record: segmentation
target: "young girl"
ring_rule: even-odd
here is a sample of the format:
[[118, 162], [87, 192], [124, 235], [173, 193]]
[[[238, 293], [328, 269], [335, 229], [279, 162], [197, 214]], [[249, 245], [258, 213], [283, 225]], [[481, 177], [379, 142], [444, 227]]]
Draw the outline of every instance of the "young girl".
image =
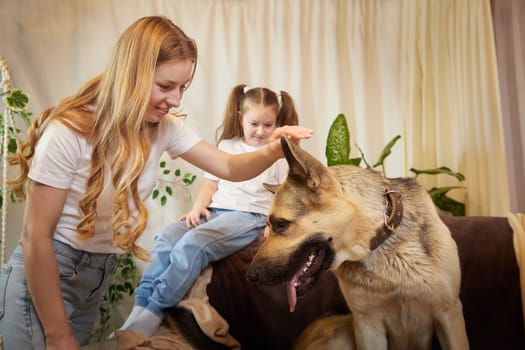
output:
[[[288, 174], [288, 165], [284, 159], [280, 159], [256, 178], [242, 182], [232, 182], [207, 174], [191, 210], [180, 218], [178, 223], [173, 223], [167, 226], [156, 236], [152, 252], [152, 262], [148, 264], [140, 282], [135, 291], [135, 306], [122, 328], [136, 330], [150, 337], [160, 325], [163, 315], [163, 309], [176, 305], [189, 290], [200, 273], [209, 263], [219, 260], [250, 244], [262, 231], [266, 224], [266, 218], [272, 194], [263, 187], [263, 183], [281, 184]], [[218, 147], [225, 152], [236, 154], [254, 151], [266, 146], [275, 128], [284, 125], [297, 125], [298, 119], [291, 97], [285, 92], [281, 91], [281, 105], [276, 93], [266, 88], [254, 88], [244, 92], [245, 85], [239, 85], [232, 90], [228, 102], [223, 123], [218, 131], [222, 129]]]
[[147, 225], [147, 211], [144, 202], [151, 194], [155, 182], [160, 156], [165, 151], [173, 158], [179, 157], [217, 176], [234, 181], [245, 180], [257, 176], [283, 155], [277, 138], [287, 134], [297, 139], [309, 137], [312, 131], [296, 126], [288, 126], [274, 130], [269, 146], [250, 153], [231, 155], [203, 141], [178, 118], [169, 114], [170, 109], [179, 107], [183, 95], [194, 75], [198, 56], [196, 43], [164, 16], [152, 16], [139, 19], [124, 31], [116, 45], [107, 68], [98, 76], [87, 82], [75, 95], [65, 98], [55, 107], [47, 109], [35, 120], [28, 132], [28, 142], [20, 147], [16, 163], [20, 164], [21, 176], [13, 183], [18, 191], [28, 182], [28, 189], [21, 241], [0, 273], [0, 327], [5, 349], [52, 349], [77, 350], [88, 341], [103, 296], [115, 267], [116, 254], [129, 250], [142, 259], [149, 254], [135, 243]]

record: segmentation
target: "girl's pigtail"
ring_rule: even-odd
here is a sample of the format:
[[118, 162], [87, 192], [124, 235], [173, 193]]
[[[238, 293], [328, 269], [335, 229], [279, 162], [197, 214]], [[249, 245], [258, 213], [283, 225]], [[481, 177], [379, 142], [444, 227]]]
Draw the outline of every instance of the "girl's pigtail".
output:
[[278, 123], [278, 126], [291, 125], [298, 125], [298, 116], [294, 105], [293, 100], [289, 94], [285, 91], [280, 91], [281, 101], [281, 106], [278, 115], [277, 119]]
[[232, 138], [238, 136], [242, 136], [242, 128], [239, 122], [239, 113], [241, 112], [244, 94], [244, 89], [246, 86], [245, 84], [241, 84], [234, 87], [231, 92], [228, 98], [223, 120], [222, 124], [217, 128], [215, 137], [217, 144], [222, 140]]

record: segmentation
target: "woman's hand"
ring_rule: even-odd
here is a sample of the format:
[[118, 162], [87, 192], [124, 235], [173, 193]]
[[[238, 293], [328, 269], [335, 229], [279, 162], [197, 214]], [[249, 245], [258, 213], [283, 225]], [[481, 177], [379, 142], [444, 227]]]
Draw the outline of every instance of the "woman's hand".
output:
[[186, 223], [187, 228], [193, 228], [201, 224], [201, 217], [204, 217], [208, 222], [210, 219], [210, 211], [205, 208], [198, 207], [194, 207], [187, 213], [179, 218], [179, 221], [185, 221]]
[[276, 128], [272, 134], [269, 139], [269, 148], [273, 154], [273, 152], [278, 152], [282, 153], [281, 145], [279, 140], [283, 135], [289, 138], [293, 141], [297, 143], [301, 140], [310, 138], [313, 134], [313, 130], [309, 129], [299, 126], [281, 126], [283, 127]]
[[281, 138], [281, 136], [286, 136], [290, 138], [294, 141], [298, 141], [302, 139], [306, 139], [310, 138], [313, 134], [313, 130], [305, 128], [300, 126], [295, 125], [293, 126], [284, 126], [276, 128], [273, 132], [269, 139], [270, 143]]

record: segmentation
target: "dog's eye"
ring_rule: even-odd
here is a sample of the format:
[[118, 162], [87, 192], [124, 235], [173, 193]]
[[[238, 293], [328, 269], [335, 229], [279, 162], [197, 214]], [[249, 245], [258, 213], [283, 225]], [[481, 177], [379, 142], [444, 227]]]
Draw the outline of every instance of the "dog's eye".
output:
[[290, 222], [286, 220], [280, 219], [274, 219], [276, 220], [271, 220], [271, 224], [273, 231], [277, 233], [281, 233], [285, 231], [288, 227]]

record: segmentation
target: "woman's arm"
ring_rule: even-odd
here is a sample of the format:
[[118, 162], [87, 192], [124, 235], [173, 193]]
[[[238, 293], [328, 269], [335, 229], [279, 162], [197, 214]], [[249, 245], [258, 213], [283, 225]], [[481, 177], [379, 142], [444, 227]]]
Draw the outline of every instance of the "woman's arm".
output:
[[57, 260], [55, 255], [52, 241], [56, 226], [64, 206], [67, 190], [50, 187], [30, 180], [28, 188], [28, 195], [25, 210], [22, 237], [22, 244], [27, 282], [32, 299], [45, 331], [47, 349], [81, 349], [71, 330], [62, 297]]
[[231, 181], [242, 181], [250, 179], [260, 174], [277, 160], [283, 156], [281, 146], [279, 140], [281, 136], [286, 136], [296, 140], [305, 139], [310, 137], [314, 131], [297, 126], [286, 126], [275, 129], [272, 135], [268, 146], [256, 151], [234, 155], [224, 152], [204, 141], [199, 142], [187, 151], [181, 155], [181, 158], [198, 167], [220, 178]]
[[218, 187], [218, 182], [210, 179], [205, 179], [203, 182], [197, 195], [191, 210], [180, 218], [179, 221], [185, 221], [188, 228], [195, 227], [201, 224], [200, 216], [204, 216], [208, 222], [210, 218], [210, 214], [207, 208], [211, 201], [213, 194], [217, 191]]

